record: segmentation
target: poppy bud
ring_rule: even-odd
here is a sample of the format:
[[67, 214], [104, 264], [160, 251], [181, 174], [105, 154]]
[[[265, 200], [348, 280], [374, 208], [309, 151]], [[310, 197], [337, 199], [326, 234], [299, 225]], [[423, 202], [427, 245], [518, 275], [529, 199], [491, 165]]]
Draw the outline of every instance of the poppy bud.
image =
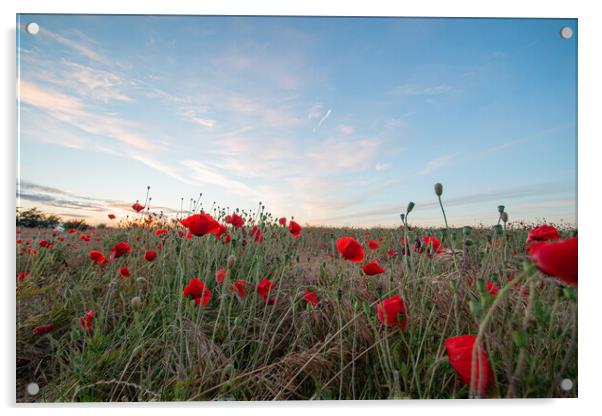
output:
[[454, 292], [457, 291], [458, 284], [457, 280], [450, 280], [450, 286], [451, 288]]
[[441, 183], [437, 183], [434, 185], [434, 189], [437, 196], [441, 196], [443, 191], [443, 187]]
[[133, 298], [132, 298], [130, 302], [132, 307], [132, 308], [137, 309], [141, 306], [141, 298], [137, 296]]
[[401, 213], [400, 216], [402, 222], [403, 222], [405, 218], [405, 214], [403, 213]]
[[497, 234], [501, 234], [503, 233], [503, 229], [501, 225], [497, 224], [494, 227], [493, 225], [494, 232]]
[[408, 215], [411, 211], [412, 211], [415, 206], [415, 203], [410, 201], [408, 204], [406, 212], [407, 212]]
[[230, 255], [227, 260], [227, 268], [231, 270], [232, 269], [233, 269], [236, 263], [236, 256], [234, 255]]
[[506, 213], [505, 211], [501, 213], [501, 218], [504, 223], [506, 223], [508, 220], [508, 216], [507, 211]]
[[472, 246], [474, 244], [473, 240], [469, 239], [466, 239], [464, 242], [465, 246]]
[[463, 229], [463, 234], [466, 236], [470, 235], [472, 231], [472, 227], [468, 226], [464, 226]]
[[505, 206], [501, 205], [498, 206], [498, 211], [500, 214], [504, 212], [505, 208]]

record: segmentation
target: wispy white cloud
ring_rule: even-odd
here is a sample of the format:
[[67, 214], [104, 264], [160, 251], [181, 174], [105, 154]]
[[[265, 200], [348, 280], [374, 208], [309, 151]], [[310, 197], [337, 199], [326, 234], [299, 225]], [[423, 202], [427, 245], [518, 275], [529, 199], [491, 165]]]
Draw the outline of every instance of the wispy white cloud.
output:
[[110, 61], [104, 56], [95, 50], [94, 47], [87, 42], [80, 40], [76, 40], [48, 30], [42, 27], [39, 34], [72, 49], [84, 57], [103, 64], [106, 64]]
[[405, 84], [395, 87], [391, 92], [392, 95], [403, 96], [433, 96], [445, 94], [452, 92], [455, 89], [452, 86], [444, 84], [432, 85], [424, 85]]
[[382, 163], [377, 163], [375, 166], [375, 170], [381, 172], [379, 171], [384, 171], [388, 169], [390, 165]]
[[427, 174], [444, 167], [451, 163], [455, 156], [449, 153], [448, 155], [444, 155], [431, 160], [427, 162], [421, 171], [422, 176], [423, 175]]
[[64, 61], [63, 65], [66, 69], [59, 79], [50, 80], [55, 84], [61, 85], [72, 89], [77, 92], [79, 96], [88, 97], [107, 103], [114, 100], [116, 101], [131, 102], [132, 98], [124, 92], [127, 82], [121, 77], [113, 72], [96, 69], [70, 61]]
[[322, 115], [322, 112], [323, 104], [319, 103], [314, 103], [311, 107], [308, 112], [307, 117], [310, 120], [318, 118]]
[[260, 198], [262, 193], [242, 182], [232, 178], [231, 176], [221, 173], [207, 164], [196, 160], [184, 160], [180, 163], [190, 171], [190, 177], [195, 183], [213, 185], [223, 188], [226, 193], [228, 193], [250, 197]]
[[138, 154], [129, 154], [129, 157], [144, 164], [145, 165], [153, 169], [163, 173], [177, 180], [186, 184], [194, 184], [194, 182], [188, 178], [183, 176], [176, 172], [176, 169], [168, 164], [159, 161], [149, 156]]
[[19, 102], [35, 107], [60, 121], [76, 127], [90, 134], [107, 137], [136, 148], [146, 150], [155, 150], [163, 147], [157, 143], [144, 137], [141, 133], [136, 132], [136, 123], [122, 119], [118, 117], [95, 112], [88, 109], [82, 100], [76, 97], [21, 79], [19, 83]]
[[212, 128], [216, 125], [217, 121], [213, 119], [207, 118], [202, 116], [203, 112], [200, 112], [190, 108], [181, 108], [179, 112], [180, 116], [185, 120], [197, 125], [208, 128]]
[[336, 127], [336, 131], [343, 135], [349, 135], [353, 134], [354, 130], [353, 126], [349, 125], [340, 125]]
[[377, 139], [369, 139], [347, 140], [329, 139], [305, 152], [305, 156], [316, 165], [312, 168], [323, 174], [329, 174], [343, 172], [355, 172], [368, 169], [374, 166], [377, 158], [381, 152], [381, 141]]

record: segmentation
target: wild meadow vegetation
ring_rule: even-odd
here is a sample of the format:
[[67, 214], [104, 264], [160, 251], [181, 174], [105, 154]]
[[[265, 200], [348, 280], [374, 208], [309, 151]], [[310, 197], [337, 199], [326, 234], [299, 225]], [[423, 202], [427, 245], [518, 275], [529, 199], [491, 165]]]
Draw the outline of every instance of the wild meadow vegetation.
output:
[[[110, 226], [91, 228], [33, 228], [22, 224], [17, 227], [17, 346], [17, 400], [23, 402], [268, 400], [409, 399], [577, 397], [577, 231], [559, 226], [511, 222], [504, 207], [492, 207], [491, 227], [422, 228], [412, 225], [413, 203], [402, 213], [398, 229], [300, 227], [301, 221], [275, 217], [262, 204], [253, 212], [214, 208], [205, 213], [194, 207], [171, 221], [153, 214], [146, 204], [135, 203], [130, 218], [109, 218]], [[38, 395], [27, 395], [25, 386], [33, 381], [41, 387]], [[432, 198], [440, 198], [443, 217], [445, 201], [439, 183]]]

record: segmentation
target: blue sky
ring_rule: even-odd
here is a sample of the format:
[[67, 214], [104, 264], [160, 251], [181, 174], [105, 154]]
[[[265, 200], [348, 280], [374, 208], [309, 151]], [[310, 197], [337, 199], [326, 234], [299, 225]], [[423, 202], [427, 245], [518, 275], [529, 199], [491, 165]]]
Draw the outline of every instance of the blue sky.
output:
[[[202, 192], [203, 208], [214, 204], [251, 210], [261, 201], [277, 216], [293, 216], [303, 225], [395, 226], [409, 201], [416, 202], [412, 223], [437, 226], [443, 223], [432, 184], [442, 182], [449, 221], [455, 225], [497, 222], [497, 204], [506, 205], [511, 220], [576, 222], [576, 80], [577, 24], [575, 20], [493, 19], [303, 18], [148, 16], [21, 15], [18, 28], [20, 133], [18, 205], [25, 208], [35, 206], [66, 217], [81, 216], [94, 223], [104, 221], [109, 211], [123, 217], [136, 199], [144, 199], [147, 184], [151, 186], [152, 206], [171, 214]], [[40, 24], [40, 32], [33, 37], [23, 30], [30, 20]], [[571, 26], [576, 36], [567, 41], [559, 36], [560, 27]]]

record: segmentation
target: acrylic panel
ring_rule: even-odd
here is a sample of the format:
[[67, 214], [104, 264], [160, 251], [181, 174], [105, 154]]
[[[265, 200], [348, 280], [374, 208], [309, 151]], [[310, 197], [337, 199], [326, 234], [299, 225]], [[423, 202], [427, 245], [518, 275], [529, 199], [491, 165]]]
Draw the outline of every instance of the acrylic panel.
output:
[[577, 19], [511, 19], [17, 14], [17, 81], [16, 388], [17, 402], [67, 402], [454, 399], [577, 397]]

